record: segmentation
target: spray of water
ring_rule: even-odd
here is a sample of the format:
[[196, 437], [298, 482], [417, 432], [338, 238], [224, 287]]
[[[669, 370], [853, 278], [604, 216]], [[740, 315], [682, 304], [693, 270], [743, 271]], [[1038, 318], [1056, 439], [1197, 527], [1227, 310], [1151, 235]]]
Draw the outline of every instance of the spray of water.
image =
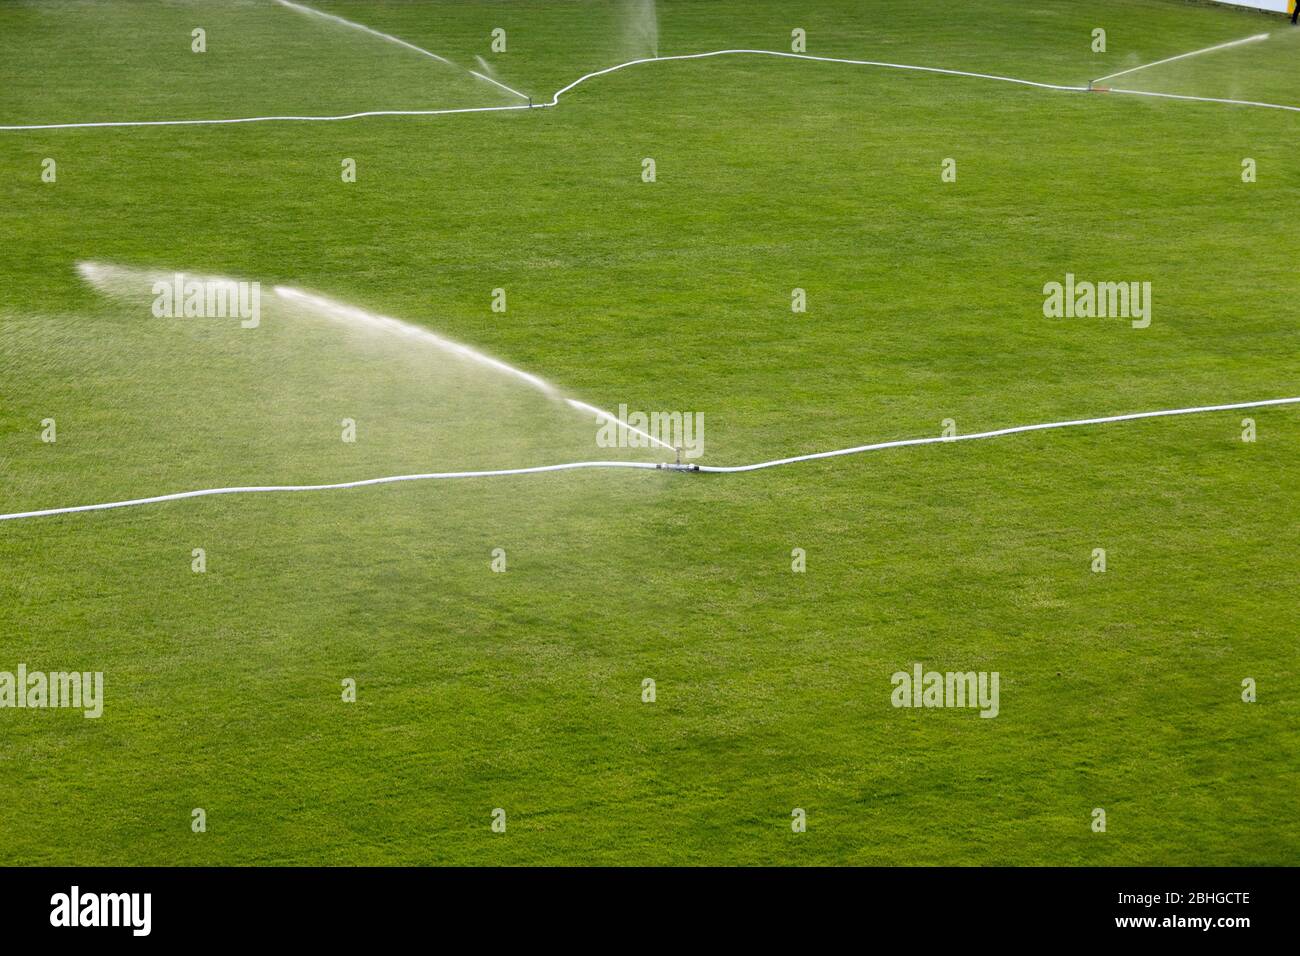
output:
[[1295, 97], [1286, 67], [1294, 60], [1296, 37], [1291, 31], [1276, 30], [1242, 37], [1173, 54], [1159, 59], [1138, 59], [1131, 54], [1123, 64], [1123, 68], [1091, 81], [1090, 88], [1145, 97], [1208, 102], [1220, 102], [1290, 111], [1300, 109], [1281, 102]]
[[[1232, 49], [1266, 40], [1270, 37], [1270, 33], [1262, 33], [1171, 56], [1158, 60], [1136, 65], [1131, 65], [1122, 70], [1098, 78], [1091, 82], [1098, 84], [1177, 62], [1204, 55]], [[1132, 64], [1136, 58], [1131, 53], [1128, 59]]]
[[480, 56], [476, 55], [475, 60], [478, 66], [477, 70], [473, 69], [467, 70], [472, 76], [497, 88], [505, 90], [517, 96], [528, 100], [531, 106], [531, 97], [503, 83], [491, 65]]
[[[312, 314], [357, 330], [367, 330], [419, 343], [527, 386], [553, 400], [645, 439], [652, 445], [673, 452], [673, 447], [651, 434], [621, 421], [611, 413], [585, 402], [564, 395], [550, 382], [468, 346], [432, 332], [427, 328], [288, 286], [276, 286], [274, 292], [280, 300], [308, 311]], [[173, 274], [149, 272], [102, 263], [86, 261], [77, 264], [77, 270], [83, 280], [105, 294], [128, 298], [138, 296], [155, 281], [162, 280], [170, 284]], [[220, 282], [233, 285], [233, 279], [187, 273], [187, 277], [202, 282]]]
[[[372, 28], [366, 25], [289, 0], [275, 0], [282, 6], [306, 15], [321, 18], [346, 28], [356, 30], [397, 45], [452, 67], [461, 68], [451, 60], [393, 35]], [[528, 95], [508, 86], [494, 78], [489, 69], [486, 73], [468, 69], [465, 71], [478, 79], [522, 99], [529, 100]]]
[[657, 58], [659, 54], [658, 33], [658, 21], [655, 0], [620, 0], [622, 9], [624, 49], [629, 58]]
[[599, 420], [612, 423], [649, 441], [655, 445], [673, 452], [673, 447], [650, 434], [627, 424], [608, 412], [586, 403], [562, 395], [551, 383], [472, 348], [445, 338], [419, 326], [286, 286], [277, 286], [274, 291], [281, 299], [310, 309], [323, 316], [359, 327], [371, 329], [421, 342], [429, 346], [522, 381], [549, 397], [560, 400], [573, 409], [592, 414]]
[[[113, 412], [115, 429], [85, 434], [93, 449], [97, 439], [105, 459], [135, 467], [33, 471], [6, 485], [1, 521], [104, 510], [212, 496], [328, 491], [422, 481], [536, 475], [587, 469], [626, 469], [735, 474], [890, 449], [990, 439], [1033, 432], [1279, 406], [1300, 406], [1300, 396], [1135, 412], [1011, 426], [953, 436], [925, 435], [731, 466], [621, 460], [523, 464], [555, 448], [550, 431], [565, 420], [535, 402], [535, 394], [558, 395], [551, 384], [419, 327], [285, 287], [270, 322], [249, 333], [233, 323], [185, 322], [160, 331], [153, 323], [137, 321], [146, 283], [171, 276], [99, 263], [81, 263], [79, 273], [96, 288], [131, 305], [114, 328], [114, 349], [103, 349], [103, 328], [67, 316], [44, 324], [50, 335], [18, 335], [12, 343], [35, 358], [55, 340], [68, 375]], [[373, 426], [366, 439], [365, 465], [384, 477], [348, 477], [361, 459], [336, 440], [321, 440], [322, 398]], [[508, 440], [501, 448], [500, 409], [512, 390], [539, 414], [521, 442]], [[475, 467], [433, 472], [396, 471], [385, 466], [424, 456], [435, 443], [462, 454]], [[365, 348], [339, 350], [337, 324], [364, 333]], [[152, 491], [169, 478], [186, 489], [139, 496], [136, 480], [147, 473]], [[410, 342], [415, 340], [466, 361], [431, 363]], [[34, 497], [92, 503], [34, 507]], [[608, 413], [568, 398], [569, 405], [612, 421]], [[494, 448], [507, 456], [500, 466], [481, 462]], [[438, 405], [431, 415], [425, 384], [436, 385]], [[293, 483], [265, 485], [265, 474], [283, 475]], [[531, 508], [559, 499], [551, 488]], [[128, 456], [119, 448], [123, 435], [134, 443]], [[282, 322], [290, 310], [303, 313]], [[173, 464], [185, 474], [171, 475]]]
[[556, 395], [555, 389], [546, 381], [468, 347], [439, 336], [424, 328], [285, 286], [276, 286], [275, 293], [282, 299], [308, 308], [331, 319], [412, 339], [515, 378], [552, 397]]

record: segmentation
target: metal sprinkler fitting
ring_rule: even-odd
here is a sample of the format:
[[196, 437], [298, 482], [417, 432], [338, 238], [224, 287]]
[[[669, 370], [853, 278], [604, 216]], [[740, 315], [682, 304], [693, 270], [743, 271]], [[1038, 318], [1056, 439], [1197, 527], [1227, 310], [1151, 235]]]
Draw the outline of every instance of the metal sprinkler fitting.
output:
[[659, 463], [657, 467], [662, 470], [690, 472], [699, 470], [699, 466], [694, 464], [687, 463], [683, 463], [681, 459], [682, 449], [678, 446], [675, 450], [676, 454], [676, 462]]

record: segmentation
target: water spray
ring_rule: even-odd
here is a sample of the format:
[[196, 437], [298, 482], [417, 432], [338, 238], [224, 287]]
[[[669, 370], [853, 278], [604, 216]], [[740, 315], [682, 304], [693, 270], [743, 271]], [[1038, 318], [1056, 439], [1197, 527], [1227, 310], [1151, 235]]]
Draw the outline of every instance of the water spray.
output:
[[471, 75], [515, 96], [527, 100], [530, 107], [532, 103], [531, 96], [509, 86], [498, 80], [492, 66], [480, 56], [474, 57], [481, 70], [468, 69]]
[[[1300, 397], [1281, 398], [1150, 411], [1015, 426], [956, 435], [930, 435], [907, 439], [897, 439], [740, 465], [712, 466], [683, 462], [683, 447], [674, 447], [596, 407], [566, 397], [566, 404], [615, 423], [674, 453], [674, 461], [654, 463], [643, 461], [586, 461], [485, 470], [409, 474], [321, 484], [240, 486], [205, 488], [116, 501], [47, 508], [0, 514], [1, 521], [100, 511], [212, 496], [329, 491], [417, 481], [471, 479], [533, 475], [578, 470], [651, 470], [722, 475], [757, 471], [800, 463], [892, 449], [998, 438], [1017, 434], [1179, 416], [1270, 407], [1300, 405]], [[560, 397], [554, 387], [543, 380], [462, 345], [443, 338], [424, 328], [281, 286], [275, 290], [282, 298], [308, 306], [331, 317], [417, 339], [518, 378], [552, 397]], [[119, 291], [117, 280], [133, 271], [98, 263], [78, 263], [80, 274], [90, 283], [109, 292]]]
[[1098, 83], [1162, 65], [1209, 53], [1216, 52], [1266, 40], [1270, 37], [1271, 33], [1263, 33], [1240, 39], [1223, 43], [1173, 56], [1113, 73], [1092, 81], [1088, 85], [1088, 90], [1106, 91], [1104, 87], [1094, 87], [1094, 83]]
[[416, 339], [445, 351], [519, 379], [551, 398], [560, 398], [573, 409], [588, 413], [671, 451], [672, 447], [649, 433], [628, 424], [609, 412], [579, 400], [563, 396], [552, 384], [538, 377], [462, 344], [442, 337], [422, 327], [397, 319], [377, 314], [286, 286], [276, 286], [275, 291], [280, 298], [301, 305], [334, 319]]

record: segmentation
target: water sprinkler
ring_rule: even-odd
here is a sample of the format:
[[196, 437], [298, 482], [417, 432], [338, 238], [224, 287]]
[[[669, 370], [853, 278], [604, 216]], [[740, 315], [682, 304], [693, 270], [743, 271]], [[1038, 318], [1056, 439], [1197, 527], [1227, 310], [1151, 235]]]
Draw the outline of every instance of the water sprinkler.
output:
[[682, 452], [682, 448], [679, 446], [674, 449], [676, 454], [676, 462], [671, 462], [659, 463], [657, 467], [662, 470], [681, 471], [686, 472], [699, 471], [699, 466], [694, 464], [687, 463], [683, 463], [681, 459]]

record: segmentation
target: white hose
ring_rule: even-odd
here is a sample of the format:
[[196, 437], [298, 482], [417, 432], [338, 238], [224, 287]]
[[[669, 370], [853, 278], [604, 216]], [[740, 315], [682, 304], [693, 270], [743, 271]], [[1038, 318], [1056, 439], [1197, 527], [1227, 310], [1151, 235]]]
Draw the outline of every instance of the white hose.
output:
[[625, 469], [691, 471], [720, 474], [754, 471], [800, 462], [836, 457], [892, 448], [992, 438], [1026, 432], [1154, 418], [1295, 404], [1300, 404], [1300, 397], [1152, 411], [1020, 426], [948, 437], [936, 436], [883, 442], [738, 466], [698, 466], [619, 461], [590, 461], [507, 469], [401, 475], [327, 484], [229, 487], [197, 490], [110, 502], [35, 510], [0, 515], [0, 521], [104, 510], [216, 495], [337, 490], [410, 481], [514, 476], [582, 469]]
[[[818, 56], [788, 52], [752, 49], [728, 49], [708, 52], [636, 59], [584, 75], [556, 92], [549, 101], [506, 106], [412, 110], [375, 110], [336, 115], [278, 115], [217, 119], [195, 119], [77, 122], [12, 125], [0, 125], [0, 131], [18, 131], [115, 127], [132, 127], [241, 124], [263, 122], [327, 122], [386, 116], [432, 116], [542, 109], [556, 107], [561, 96], [589, 80], [641, 64], [702, 59], [730, 55], [749, 55], [864, 66], [988, 80], [1054, 91], [1077, 92], [1094, 92], [1090, 86], [1055, 84], [999, 75], [934, 67], [878, 61]], [[1179, 100], [1264, 108], [1300, 112], [1300, 107], [1248, 100], [1157, 93], [1115, 88], [1106, 91], [1117, 94], [1153, 96]], [[502, 87], [521, 97], [526, 95], [498, 83]]]
[[421, 480], [491, 477], [531, 474], [590, 468], [614, 468], [659, 469], [659, 464], [640, 462], [594, 461], [508, 469], [412, 474], [326, 484], [250, 486], [203, 489], [111, 502], [45, 509], [0, 515], [0, 520], [8, 520], [120, 508], [215, 495], [284, 492], [326, 491]]
[[1253, 107], [1296, 112], [1300, 112], [1300, 107], [1257, 101], [1210, 97], [1115, 88], [1111, 88], [1106, 92], [1194, 102], [1222, 104]]
[[700, 466], [698, 471], [714, 473], [731, 473], [753, 471], [799, 462], [835, 457], [885, 449], [991, 438], [1020, 433], [1151, 418], [1194, 414], [1217, 411], [1234, 410], [1300, 403], [1300, 397], [1152, 411], [1011, 427], [988, 431], [954, 435], [950, 437], [936, 436], [891, 441], [767, 461], [748, 465], [724, 467]]
[[868, 66], [899, 70], [991, 80], [1050, 90], [1080, 92], [1088, 91], [1086, 86], [1052, 84], [998, 75], [932, 67], [877, 61], [819, 56], [789, 52], [740, 48], [687, 54], [642, 58], [626, 62], [584, 75], [556, 92], [548, 103], [535, 105], [556, 106], [561, 96], [588, 80], [613, 73], [632, 66], [651, 63], [693, 60], [732, 55], [768, 56], [808, 61]]

